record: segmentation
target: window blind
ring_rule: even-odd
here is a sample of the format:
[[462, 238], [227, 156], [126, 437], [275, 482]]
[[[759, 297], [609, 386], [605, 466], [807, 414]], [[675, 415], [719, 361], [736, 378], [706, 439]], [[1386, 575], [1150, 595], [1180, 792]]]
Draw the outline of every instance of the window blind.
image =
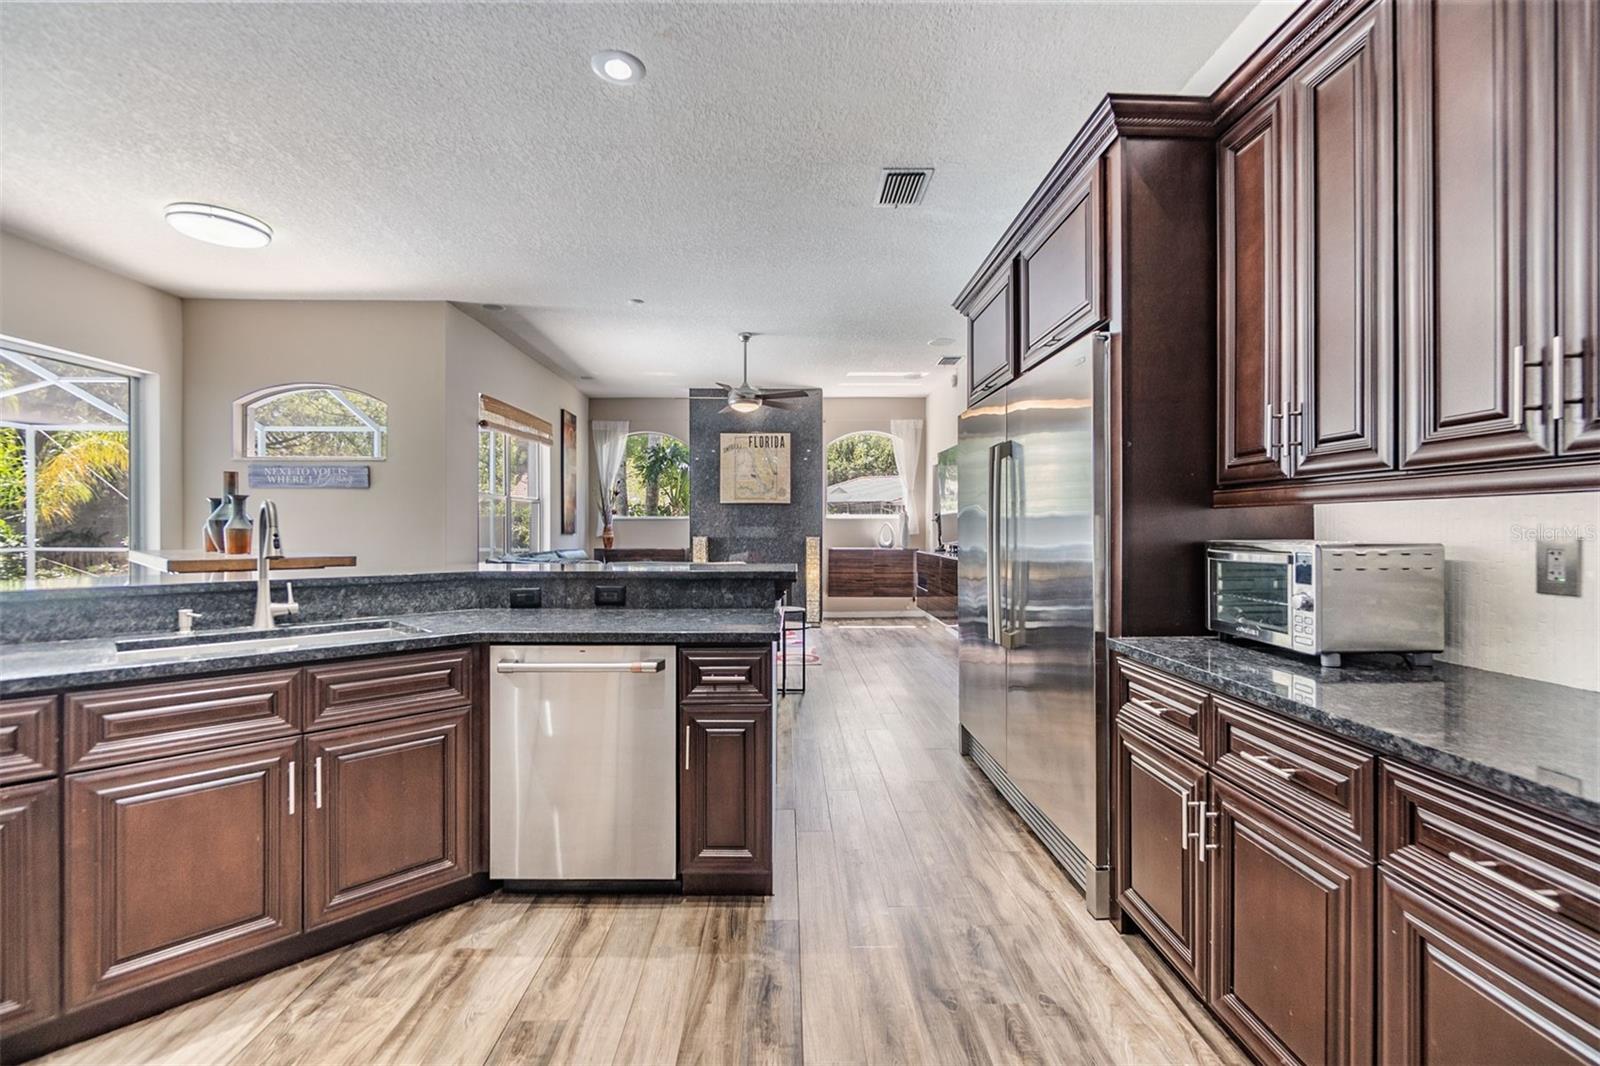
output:
[[552, 427], [550, 423], [529, 412], [486, 394], [479, 394], [479, 427], [503, 432], [547, 445], [553, 444]]

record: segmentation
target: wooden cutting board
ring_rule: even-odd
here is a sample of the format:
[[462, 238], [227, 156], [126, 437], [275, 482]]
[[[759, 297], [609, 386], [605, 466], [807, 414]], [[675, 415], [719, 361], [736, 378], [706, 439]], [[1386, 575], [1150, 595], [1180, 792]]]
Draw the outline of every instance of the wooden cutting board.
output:
[[[257, 564], [256, 555], [229, 555], [199, 550], [174, 550], [152, 551], [129, 549], [130, 562], [159, 572], [176, 573], [214, 573], [255, 571]], [[357, 558], [353, 555], [313, 554], [289, 555], [269, 560], [269, 570], [300, 570], [356, 566]]]

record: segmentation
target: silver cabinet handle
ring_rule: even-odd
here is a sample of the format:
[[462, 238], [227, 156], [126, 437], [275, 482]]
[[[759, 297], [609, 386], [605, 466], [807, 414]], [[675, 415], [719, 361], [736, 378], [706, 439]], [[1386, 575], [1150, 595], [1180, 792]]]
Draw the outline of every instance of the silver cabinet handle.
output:
[[1546, 391], [1550, 396], [1550, 408], [1548, 416], [1552, 423], [1558, 422], [1563, 418], [1566, 399], [1564, 366], [1565, 362], [1565, 352], [1564, 339], [1559, 333], [1552, 337], [1550, 353], [1550, 365], [1545, 374], [1547, 382], [1553, 381], [1553, 385], [1547, 385]]
[[1168, 717], [1168, 708], [1131, 696], [1128, 703], [1163, 721], [1172, 722], [1172, 719]]
[[[1182, 850], [1188, 850], [1189, 841], [1193, 839], [1198, 842], [1200, 838], [1199, 827], [1191, 828], [1189, 811], [1191, 807], [1199, 808], [1203, 817], [1205, 802], [1185, 799], [1182, 804], [1182, 831], [1181, 846]], [[1204, 862], [1204, 856], [1202, 851], [1200, 858]]]
[[1199, 830], [1200, 835], [1205, 839], [1200, 855], [1202, 861], [1204, 861], [1206, 852], [1219, 850], [1220, 845], [1216, 842], [1217, 824], [1220, 812], [1208, 810], [1204, 810], [1202, 814], [1204, 821]]
[[1524, 885], [1494, 869], [1500, 864], [1494, 860], [1474, 859], [1459, 852], [1451, 851], [1448, 856], [1450, 860], [1477, 873], [1526, 900], [1552, 913], [1560, 913], [1559, 890], [1547, 888], [1537, 889]]
[[691, 726], [686, 724], [684, 728], [684, 771], [690, 770], [690, 752]]
[[503, 674], [528, 673], [560, 673], [565, 672], [588, 673], [658, 673], [665, 669], [665, 659], [625, 662], [521, 662], [513, 660], [499, 660], [496, 665], [496, 672]]
[[314, 801], [316, 809], [322, 809], [323, 803], [322, 770], [323, 758], [319, 755], [314, 762]]
[[297, 765], [295, 761], [291, 760], [288, 765], [288, 814], [292, 817], [296, 812], [296, 789]]
[[703, 672], [700, 676], [700, 680], [705, 683], [715, 684], [720, 683], [742, 683], [747, 681], [747, 677], [743, 675], [735, 675], [721, 674], [715, 675]]
[[1282, 438], [1281, 429], [1284, 417], [1283, 412], [1274, 412], [1274, 404], [1268, 402], [1265, 406], [1267, 425], [1269, 458], [1274, 464], [1281, 459], [1282, 451]]
[[1302, 435], [1303, 425], [1303, 404], [1295, 403], [1287, 411], [1286, 432], [1286, 443], [1292, 463], [1304, 461], [1306, 448]]
[[1241, 758], [1262, 769], [1284, 780], [1293, 780], [1297, 772], [1296, 768], [1280, 765], [1269, 756], [1249, 752], [1241, 754]]

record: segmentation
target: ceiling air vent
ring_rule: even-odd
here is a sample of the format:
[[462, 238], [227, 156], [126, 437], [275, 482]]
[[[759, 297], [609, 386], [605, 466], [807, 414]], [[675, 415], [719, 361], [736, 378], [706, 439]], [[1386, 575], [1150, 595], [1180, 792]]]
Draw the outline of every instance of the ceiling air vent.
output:
[[917, 204], [922, 202], [928, 182], [933, 172], [932, 168], [886, 168], [882, 173], [882, 182], [878, 205], [896, 207]]
[[938, 365], [943, 366], [953, 366], [960, 363], [961, 357], [957, 355], [948, 355], [938, 359]]

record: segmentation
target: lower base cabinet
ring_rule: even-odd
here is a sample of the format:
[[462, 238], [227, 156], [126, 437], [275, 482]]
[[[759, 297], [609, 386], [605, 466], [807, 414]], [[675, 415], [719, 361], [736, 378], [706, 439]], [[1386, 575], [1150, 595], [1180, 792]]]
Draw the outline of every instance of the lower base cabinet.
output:
[[1363, 856], [1353, 855], [1214, 775], [1207, 812], [1215, 814], [1214, 849], [1208, 855], [1210, 899], [1210, 1006], [1260, 1061], [1346, 1063], [1370, 1061], [1373, 1044], [1373, 907], [1375, 864]]
[[301, 821], [296, 812], [293, 784], [300, 748], [299, 737], [67, 776], [65, 830], [65, 1007], [78, 1007], [295, 936], [301, 929]]
[[772, 882], [772, 720], [770, 704], [753, 704], [746, 706], [705, 707], [685, 706], [681, 712], [684, 733], [680, 785], [680, 868], [684, 892], [770, 893]]
[[0, 789], [0, 1031], [19, 1029], [46, 1020], [57, 1011], [59, 999], [60, 955], [59, 895], [61, 886], [59, 845], [60, 787], [56, 779]]
[[1584, 982], [1576, 975], [1541, 960], [1385, 869], [1380, 875], [1381, 995], [1379, 1011], [1379, 1062], [1398, 1064], [1422, 1063], [1449, 1066], [1465, 1063], [1600, 1063], [1600, 977]]
[[305, 876], [306, 928], [320, 927], [471, 875], [469, 707], [452, 711], [405, 717], [305, 737]]

